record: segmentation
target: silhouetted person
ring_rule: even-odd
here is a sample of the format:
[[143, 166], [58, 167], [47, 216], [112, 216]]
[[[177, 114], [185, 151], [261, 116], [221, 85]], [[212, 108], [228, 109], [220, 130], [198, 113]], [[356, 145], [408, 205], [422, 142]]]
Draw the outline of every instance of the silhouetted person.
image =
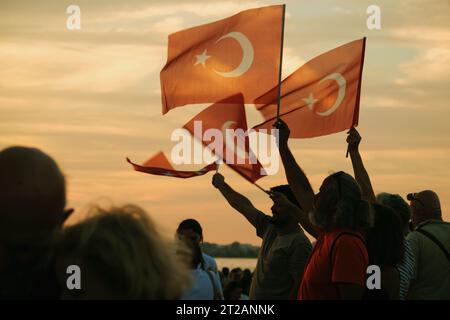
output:
[[397, 212], [401, 219], [404, 238], [404, 258], [397, 266], [399, 274], [399, 298], [402, 300], [406, 299], [409, 289], [411, 280], [413, 276], [415, 267], [415, 257], [410, 242], [406, 237], [409, 232], [409, 224], [411, 216], [410, 206], [404, 201], [402, 197], [397, 194], [381, 193], [376, 196], [378, 202], [391, 208]]
[[349, 175], [341, 171], [329, 176], [323, 181], [319, 193], [315, 194], [308, 179], [295, 160], [288, 146], [289, 128], [283, 121], [279, 120], [274, 124], [279, 130], [279, 149], [288, 182], [300, 206], [299, 210], [295, 211], [298, 220], [306, 230], [317, 239], [303, 278], [299, 292], [298, 298], [302, 300], [319, 299], [361, 299], [365, 290], [366, 281], [366, 271], [369, 262], [364, 234], [370, 226], [368, 204], [362, 197], [361, 189], [355, 180]]
[[403, 232], [404, 226], [398, 213], [389, 207], [376, 203], [372, 204], [374, 214], [374, 221], [373, 226], [368, 230], [366, 242], [369, 255], [369, 264], [378, 266], [381, 271], [381, 289], [366, 290], [365, 299], [399, 299], [400, 281], [399, 271], [396, 266], [403, 260], [404, 250], [404, 236]]
[[66, 192], [64, 176], [55, 161], [50, 157], [38, 149], [22, 147], [12, 147], [0, 151], [0, 298], [25, 298], [29, 299], [38, 298], [59, 298], [59, 289], [54, 278], [54, 272], [51, 268], [50, 254], [55, 234], [60, 228], [72, 210], [65, 210], [66, 200]]
[[218, 273], [210, 269], [205, 269], [198, 267], [202, 262], [202, 254], [200, 244], [185, 237], [182, 239], [190, 250], [192, 254], [189, 267], [191, 275], [191, 285], [181, 298], [183, 300], [223, 300], [223, 294], [219, 276]]
[[[186, 239], [190, 241], [194, 244], [198, 244], [199, 248], [201, 248], [201, 244], [203, 241], [203, 232], [202, 228], [200, 224], [197, 220], [193, 219], [186, 219], [181, 222], [178, 227], [176, 232], [178, 237]], [[199, 266], [205, 270], [211, 270], [218, 273], [217, 264], [214, 258], [202, 252], [201, 258]]]
[[252, 278], [252, 274], [250, 270], [248, 269], [244, 269], [242, 279], [241, 281], [242, 285], [242, 294], [249, 296], [249, 294]]
[[242, 280], [242, 269], [238, 267], [239, 268], [233, 268], [231, 271], [229, 276], [230, 280], [230, 281], [239, 282]]
[[217, 172], [213, 178], [213, 184], [222, 194], [231, 206], [239, 212], [255, 227], [258, 237], [263, 239], [255, 272], [252, 280], [250, 292], [250, 299], [254, 300], [269, 299], [290, 299], [295, 298], [311, 248], [311, 244], [300, 227], [291, 212], [296, 205], [287, 199], [285, 195], [295, 203], [295, 199], [287, 185], [275, 187], [271, 189], [278, 197], [285, 197], [286, 201], [282, 204], [275, 202], [271, 209], [272, 217], [264, 214], [259, 210], [244, 196], [234, 190], [224, 181], [224, 177]]
[[56, 263], [59, 277], [63, 287], [66, 282], [66, 266], [71, 265], [78, 265], [81, 271], [81, 289], [63, 290], [62, 299], [179, 299], [189, 286], [187, 265], [183, 263], [175, 254], [175, 248], [160, 236], [156, 226], [145, 212], [139, 207], [131, 205], [104, 210], [95, 207], [91, 217], [64, 229], [58, 242], [56, 253]]
[[[375, 216], [375, 224], [370, 233], [372, 248], [369, 249], [370, 260], [384, 261], [383, 266], [379, 265], [382, 271], [382, 292], [370, 291], [371, 297], [375, 297], [378, 293], [378, 298], [393, 299], [405, 299], [407, 294], [414, 269], [414, 255], [408, 240], [404, 238], [408, 232], [409, 227], [410, 211], [407, 204], [400, 196], [386, 193], [379, 194], [376, 198], [369, 175], [365, 167], [359, 151], [359, 146], [362, 139], [359, 133], [354, 127], [348, 131], [347, 144], [356, 180], [361, 187], [363, 193], [363, 197], [372, 203], [378, 202], [387, 206], [394, 210], [401, 222], [401, 226], [403, 237], [403, 250], [396, 241], [399, 232], [398, 228], [393, 228], [397, 221], [388, 211], [379, 206], [375, 206], [375, 212], [381, 211], [381, 215]], [[386, 248], [373, 248], [373, 242], [383, 242]], [[404, 251], [403, 257], [395, 267], [392, 263], [397, 259], [401, 251]], [[381, 220], [382, 216], [386, 217], [386, 221]], [[380, 257], [385, 254], [387, 259]]]
[[408, 194], [407, 198], [410, 202], [412, 213], [412, 223], [414, 230], [407, 237], [411, 244], [416, 260], [415, 269], [408, 296], [409, 299], [450, 299], [450, 223], [443, 221], [439, 197], [436, 193], [430, 190], [425, 190], [418, 193], [414, 193]]
[[229, 273], [230, 271], [228, 267], [223, 267], [220, 276], [221, 274], [221, 281], [223, 289], [226, 286], [230, 280], [229, 279]]
[[230, 281], [227, 285], [224, 290], [224, 299], [227, 300], [239, 300], [241, 299], [242, 291], [242, 286], [240, 282], [234, 281]]

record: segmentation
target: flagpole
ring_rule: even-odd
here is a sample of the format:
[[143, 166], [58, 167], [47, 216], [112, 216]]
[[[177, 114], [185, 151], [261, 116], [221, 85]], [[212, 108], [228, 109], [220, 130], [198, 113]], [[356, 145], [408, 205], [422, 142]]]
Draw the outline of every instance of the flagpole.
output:
[[216, 173], [219, 173], [220, 160], [219, 158], [216, 162]]
[[[359, 112], [360, 96], [362, 79], [362, 75], [364, 63], [365, 53], [366, 41], [366, 37], [363, 37], [363, 44], [361, 61], [361, 65], [359, 77], [359, 81], [358, 85], [356, 102], [355, 110], [354, 114], [352, 127], [354, 127], [359, 117]], [[346, 158], [348, 158], [349, 152], [349, 147], [348, 145], [346, 154]]]
[[255, 182], [253, 182], [254, 185], [261, 190], [267, 194], [270, 195], [269, 191], [266, 190], [260, 186]]
[[278, 88], [277, 107], [277, 119], [279, 119], [280, 107], [281, 88], [282, 68], [283, 51], [284, 37], [285, 14], [285, 12], [286, 5], [284, 4], [283, 4], [282, 22], [281, 37], [280, 57], [279, 73], [278, 82]]

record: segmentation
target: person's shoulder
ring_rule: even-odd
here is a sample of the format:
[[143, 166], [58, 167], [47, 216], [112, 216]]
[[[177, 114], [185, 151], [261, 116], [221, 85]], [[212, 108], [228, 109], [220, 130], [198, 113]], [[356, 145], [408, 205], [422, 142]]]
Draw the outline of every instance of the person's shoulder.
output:
[[414, 242], [423, 237], [417, 230], [413, 230], [407, 234], [406, 239], [409, 243], [409, 244], [413, 244], [411, 243]]
[[310, 246], [311, 246], [311, 242], [306, 235], [302, 229], [300, 229], [294, 233], [293, 236], [293, 242], [297, 243], [298, 244], [306, 244]]
[[364, 236], [360, 233], [350, 230], [339, 230], [334, 232], [327, 241], [329, 246], [330, 250], [333, 250], [333, 246], [338, 249], [341, 248], [341, 249], [362, 252], [367, 254], [367, 250], [365, 241]]
[[[205, 267], [208, 269], [212, 268], [213, 269], [217, 269], [217, 264], [215, 259], [211, 256], [205, 253], [202, 253], [204, 262], [205, 262]], [[218, 270], [213, 270], [216, 271]]]
[[257, 210], [256, 215], [257, 220], [261, 223], [268, 224], [270, 224], [271, 218], [272, 220], [271, 216], [270, 216], [259, 210]]
[[331, 243], [339, 241], [340, 242], [345, 242], [364, 243], [365, 239], [362, 233], [357, 232], [352, 230], [342, 229], [338, 229], [326, 233], [324, 234], [324, 238], [327, 243]]
[[204, 253], [202, 253], [203, 257], [203, 260], [206, 262], [216, 263], [216, 259], [215, 259], [208, 254]]
[[211, 261], [215, 261], [215, 259], [211, 256], [205, 253], [202, 253], [204, 260], [207, 261], [205, 260]]
[[428, 220], [421, 228], [428, 230], [427, 229], [433, 230], [434, 229], [450, 229], [450, 223], [445, 221], [437, 220]]

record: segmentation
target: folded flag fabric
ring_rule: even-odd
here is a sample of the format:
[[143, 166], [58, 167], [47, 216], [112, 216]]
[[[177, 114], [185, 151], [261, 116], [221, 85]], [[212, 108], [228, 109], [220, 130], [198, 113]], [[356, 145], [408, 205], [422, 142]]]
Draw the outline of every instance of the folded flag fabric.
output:
[[174, 169], [163, 152], [161, 151], [156, 154], [148, 160], [142, 165], [135, 164], [128, 158], [125, 160], [133, 166], [134, 170], [150, 174], [157, 175], [167, 176], [179, 178], [190, 178], [203, 175], [210, 171], [213, 171], [217, 169], [217, 163], [212, 163], [208, 165], [197, 171], [182, 171]]
[[[267, 175], [264, 169], [250, 148], [249, 143], [249, 138], [247, 132], [247, 125], [245, 109], [242, 95], [236, 95], [233, 99], [241, 102], [233, 104], [225, 104], [221, 102], [216, 103], [203, 110], [183, 126], [187, 130], [206, 147], [210, 149], [215, 155], [243, 177], [251, 182], [255, 182], [260, 178]], [[217, 134], [214, 138], [205, 136], [204, 132], [211, 129], [215, 130]], [[196, 125], [201, 126], [201, 130], [196, 130]], [[221, 143], [217, 143], [216, 139], [221, 139]]]

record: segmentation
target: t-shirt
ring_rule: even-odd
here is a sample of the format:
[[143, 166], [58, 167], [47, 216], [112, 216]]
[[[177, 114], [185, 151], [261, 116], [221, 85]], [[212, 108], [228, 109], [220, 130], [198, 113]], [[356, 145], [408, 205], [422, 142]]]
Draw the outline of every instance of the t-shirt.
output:
[[[305, 272], [298, 296], [298, 300], [334, 300], [341, 299], [336, 284], [342, 283], [355, 284], [365, 287], [366, 272], [369, 262], [367, 248], [361, 239], [363, 235], [347, 230], [342, 229], [321, 234], [317, 241], [307, 266]], [[343, 232], [356, 234], [354, 235], [343, 235], [339, 236]], [[330, 259], [330, 253], [333, 242], [335, 242], [333, 250]]]
[[405, 239], [404, 242], [404, 249], [405, 247], [404, 257], [403, 261], [396, 267], [399, 273], [399, 277], [400, 287], [399, 294], [400, 300], [405, 300], [409, 290], [411, 279], [414, 274], [415, 262], [415, 258], [409, 240]]
[[256, 269], [253, 276], [249, 296], [251, 300], [265, 300], [270, 299], [277, 300], [281, 299], [286, 300], [292, 297], [292, 293], [296, 291], [303, 273], [310, 253], [312, 249], [311, 244], [300, 227], [293, 232], [285, 235], [278, 235], [276, 229], [270, 222], [270, 217], [262, 213], [258, 213], [256, 220], [256, 232], [259, 237], [263, 239], [258, 258]]
[[[408, 299], [450, 299], [450, 262], [437, 244], [424, 235], [416, 231], [414, 231], [408, 234], [407, 238], [410, 242], [415, 258], [415, 267], [408, 295]], [[423, 229], [437, 238], [446, 249], [450, 253], [450, 223], [436, 220], [429, 220], [418, 226], [419, 229]]]
[[216, 272], [208, 271], [202, 269], [199, 268], [191, 270], [192, 284], [190, 290], [184, 293], [180, 300], [214, 300], [214, 291], [212, 283], [210, 278], [206, 272], [209, 272], [212, 276], [219, 294], [223, 296], [222, 288], [221, 286], [219, 277]]
[[214, 258], [204, 253], [202, 253], [204, 264], [204, 269], [207, 270], [211, 270], [215, 272], [218, 272], [217, 264]]

